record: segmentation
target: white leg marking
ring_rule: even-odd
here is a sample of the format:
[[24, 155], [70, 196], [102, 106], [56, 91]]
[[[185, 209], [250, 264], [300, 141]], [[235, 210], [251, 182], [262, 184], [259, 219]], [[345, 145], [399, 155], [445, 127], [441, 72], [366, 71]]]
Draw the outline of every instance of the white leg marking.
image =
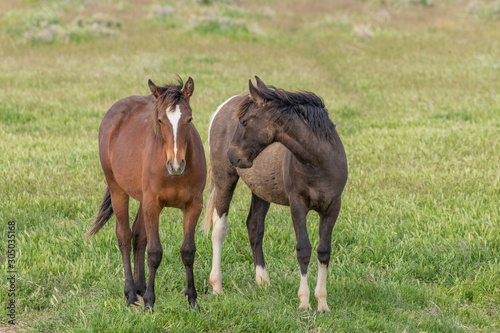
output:
[[310, 293], [309, 290], [307, 278], [307, 274], [303, 275], [301, 275], [299, 291], [298, 292], [298, 296], [301, 302], [299, 306], [300, 309], [310, 309], [309, 300]]
[[218, 113], [222, 108], [222, 107], [226, 104], [232, 99], [239, 95], [235, 95], [226, 100], [225, 102], [218, 106], [218, 107], [212, 116], [210, 120], [209, 130], [208, 131], [208, 144], [210, 150], [210, 132], [212, 125], [214, 119]]
[[255, 268], [256, 274], [256, 282], [259, 286], [266, 285], [270, 286], [270, 280], [265, 267], [263, 267], [259, 265], [258, 264]]
[[212, 269], [209, 280], [209, 283], [212, 287], [214, 293], [221, 294], [223, 293], [222, 286], [221, 261], [221, 254], [222, 246], [228, 227], [227, 214], [223, 214], [223, 216], [219, 217], [216, 209], [214, 209], [213, 218], [212, 243], [213, 252]]
[[166, 110], [166, 115], [172, 126], [173, 131], [174, 149], [175, 160], [174, 161], [174, 167], [176, 170], [179, 166], [179, 164], [177, 158], [177, 153], [178, 149], [177, 144], [177, 133], [180, 119], [182, 114], [179, 105], [177, 104], [175, 108], [175, 111], [172, 111], [170, 107]]
[[326, 287], [327, 279], [327, 270], [328, 268], [326, 264], [321, 264], [318, 260], [318, 276], [317, 285], [315, 289], [315, 296], [317, 300], [318, 304], [317, 312], [331, 312], [327, 304], [327, 291]]

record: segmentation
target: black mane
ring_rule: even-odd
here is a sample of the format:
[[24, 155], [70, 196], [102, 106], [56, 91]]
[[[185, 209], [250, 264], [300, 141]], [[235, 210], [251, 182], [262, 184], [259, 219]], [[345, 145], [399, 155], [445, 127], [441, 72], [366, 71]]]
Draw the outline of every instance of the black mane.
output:
[[[273, 86], [265, 86], [257, 88], [266, 101], [261, 109], [261, 113], [273, 121], [280, 125], [285, 129], [289, 127], [294, 119], [298, 117], [307, 124], [312, 133], [318, 138], [330, 141], [334, 139], [335, 126], [329, 117], [328, 112], [322, 99], [314, 93], [305, 91], [295, 92], [289, 92]], [[253, 103], [249, 96], [239, 105], [235, 115], [238, 118], [242, 117], [248, 110]]]

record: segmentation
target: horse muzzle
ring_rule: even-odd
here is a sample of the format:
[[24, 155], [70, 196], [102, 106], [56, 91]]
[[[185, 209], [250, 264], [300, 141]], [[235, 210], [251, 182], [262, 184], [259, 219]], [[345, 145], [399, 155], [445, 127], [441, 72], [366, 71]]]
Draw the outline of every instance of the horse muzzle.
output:
[[166, 163], [166, 167], [168, 172], [171, 176], [180, 176], [184, 174], [185, 170], [186, 163], [184, 159], [179, 164], [176, 159], [173, 164], [171, 161], [167, 161]]
[[230, 163], [235, 167], [244, 169], [246, 168], [250, 168], [253, 166], [253, 162], [252, 162], [245, 158], [241, 156], [240, 156], [236, 153], [236, 149], [230, 147], [227, 154], [228, 154], [228, 158]]

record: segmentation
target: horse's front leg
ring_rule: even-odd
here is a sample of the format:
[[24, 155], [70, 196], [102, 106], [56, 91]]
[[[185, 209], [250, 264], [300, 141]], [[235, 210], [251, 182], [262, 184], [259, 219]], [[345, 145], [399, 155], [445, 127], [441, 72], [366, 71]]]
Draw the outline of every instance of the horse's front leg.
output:
[[339, 198], [333, 205], [331, 211], [327, 214], [320, 214], [319, 237], [319, 242], [317, 250], [318, 260], [318, 274], [317, 285], [315, 289], [315, 295], [318, 303], [317, 312], [331, 312], [327, 304], [327, 291], [326, 287], [327, 281], [327, 272], [331, 254], [331, 240], [333, 228], [338, 217], [341, 205], [341, 199]]
[[152, 309], [155, 302], [155, 279], [157, 270], [161, 262], [163, 253], [159, 235], [159, 215], [162, 209], [157, 202], [151, 199], [146, 200], [146, 196], [143, 204], [144, 224], [147, 240], [147, 261], [149, 272], [149, 276], [146, 290], [143, 297], [146, 309]]
[[308, 285], [307, 272], [311, 254], [311, 246], [307, 231], [306, 217], [309, 210], [298, 195], [294, 197], [290, 196], [290, 207], [293, 224], [296, 237], [296, 249], [297, 259], [299, 263], [301, 275], [300, 285], [298, 293], [298, 296], [301, 302], [298, 308], [310, 309], [309, 300], [309, 296], [310, 294]]
[[195, 288], [193, 270], [196, 249], [195, 242], [195, 234], [197, 223], [203, 207], [203, 197], [195, 199], [187, 208], [183, 210], [184, 215], [183, 224], [183, 243], [181, 247], [181, 255], [183, 263], [185, 267], [186, 277], [186, 284], [185, 295], [188, 296], [188, 301], [191, 308], [195, 308], [197, 297], [197, 293]]

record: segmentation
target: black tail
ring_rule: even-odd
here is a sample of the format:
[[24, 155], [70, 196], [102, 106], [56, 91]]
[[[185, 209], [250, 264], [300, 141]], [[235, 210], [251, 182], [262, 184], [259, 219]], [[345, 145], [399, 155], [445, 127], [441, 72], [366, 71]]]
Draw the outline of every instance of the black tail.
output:
[[86, 234], [85, 237], [91, 239], [104, 225], [111, 217], [113, 214], [113, 210], [111, 202], [110, 190], [107, 188], [102, 202], [100, 208], [98, 215], [97, 215], [91, 228]]

